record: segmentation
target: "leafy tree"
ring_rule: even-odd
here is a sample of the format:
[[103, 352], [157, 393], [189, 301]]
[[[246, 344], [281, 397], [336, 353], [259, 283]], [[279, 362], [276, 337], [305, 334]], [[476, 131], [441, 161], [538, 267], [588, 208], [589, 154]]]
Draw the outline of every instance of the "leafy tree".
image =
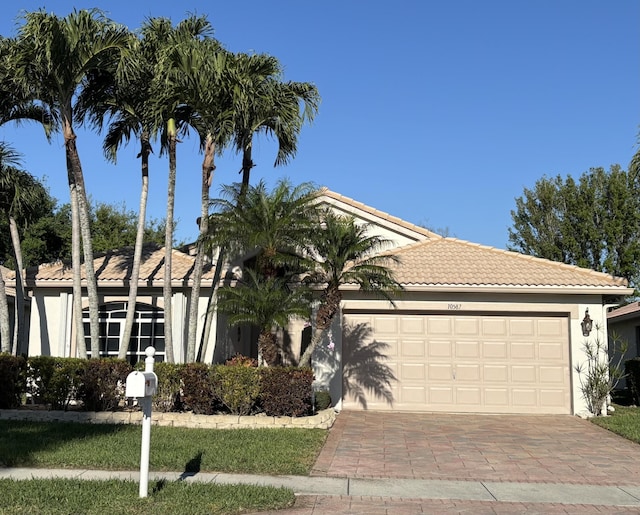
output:
[[84, 183], [84, 177], [76, 143], [74, 107], [77, 99], [83, 96], [82, 89], [88, 85], [88, 74], [114, 74], [130, 38], [130, 32], [123, 26], [115, 24], [96, 9], [74, 11], [64, 18], [43, 11], [27, 12], [24, 16], [24, 23], [18, 28], [17, 51], [11, 57], [11, 72], [20, 90], [30, 91], [32, 100], [40, 102], [50, 110], [54, 118], [60, 121], [65, 143], [65, 151], [72, 209], [73, 235], [72, 255], [74, 272], [74, 319], [79, 350], [84, 348], [81, 312], [80, 262], [80, 233], [84, 255], [90, 313], [90, 331], [92, 355], [99, 356], [98, 294], [93, 263], [93, 250], [89, 224], [88, 203]]
[[577, 182], [569, 175], [565, 180], [561, 176], [539, 179], [533, 188], [524, 190], [524, 195], [516, 199], [516, 209], [512, 211], [513, 227], [509, 228], [509, 249], [527, 254], [588, 268], [626, 278], [632, 286], [637, 287], [640, 274], [640, 175], [622, 170], [617, 164], [606, 171], [602, 168], [593, 168], [583, 174]]
[[345, 284], [357, 284], [362, 291], [371, 292], [388, 300], [393, 304], [393, 295], [401, 290], [401, 286], [395, 281], [390, 265], [399, 260], [393, 254], [379, 254], [391, 243], [382, 237], [368, 234], [370, 224], [360, 224], [352, 217], [344, 217], [326, 209], [321, 215], [317, 229], [312, 232], [312, 250], [311, 255], [315, 257], [311, 271], [306, 279], [307, 282], [324, 286], [316, 313], [314, 327], [311, 341], [299, 361], [299, 366], [309, 366], [314, 349], [320, 342], [339, 311], [342, 298], [341, 286]]

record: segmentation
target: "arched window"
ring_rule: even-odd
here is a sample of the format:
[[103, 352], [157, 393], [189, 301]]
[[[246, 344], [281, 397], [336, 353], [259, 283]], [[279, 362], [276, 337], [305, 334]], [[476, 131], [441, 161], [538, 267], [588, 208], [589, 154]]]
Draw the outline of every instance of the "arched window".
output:
[[[164, 361], [165, 351], [164, 326], [164, 310], [146, 304], [136, 303], [136, 311], [127, 353], [127, 358], [130, 363], [135, 364], [140, 360], [144, 360], [146, 347], [153, 346], [156, 350], [155, 361]], [[100, 357], [117, 357], [121, 338], [124, 330], [127, 306], [127, 302], [113, 302], [99, 306], [100, 346]], [[87, 355], [91, 358], [91, 352], [89, 310], [85, 309], [83, 313], [83, 322]]]

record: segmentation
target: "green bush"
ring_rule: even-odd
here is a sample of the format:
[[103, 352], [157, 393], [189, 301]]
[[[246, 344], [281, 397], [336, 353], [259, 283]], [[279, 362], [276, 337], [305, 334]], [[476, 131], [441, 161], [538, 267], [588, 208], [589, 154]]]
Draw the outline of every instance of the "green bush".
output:
[[22, 395], [26, 392], [27, 363], [25, 358], [21, 356], [14, 356], [3, 352], [0, 356], [0, 395], [0, 409], [10, 409], [20, 407], [22, 400]]
[[248, 415], [254, 410], [260, 391], [260, 382], [258, 370], [257, 368], [240, 363], [235, 365], [219, 365], [212, 368], [214, 392], [216, 396], [220, 401], [232, 414], [239, 415]]
[[78, 389], [81, 383], [87, 361], [82, 359], [74, 358], [59, 358], [47, 356], [28, 357], [28, 388], [34, 402], [46, 404], [53, 409], [67, 409], [71, 401], [76, 399]]
[[153, 409], [163, 412], [178, 411], [180, 406], [181, 374], [181, 365], [163, 362], [154, 363], [154, 370], [158, 379], [158, 386], [157, 393], [153, 398]]
[[312, 404], [311, 398], [312, 390], [313, 374], [312, 369], [291, 367], [270, 367], [260, 369], [260, 383], [261, 387], [260, 402], [265, 414], [272, 416], [302, 416], [310, 413]]
[[108, 358], [106, 359], [91, 359], [87, 361], [78, 391], [78, 398], [82, 401], [84, 409], [88, 411], [106, 411], [115, 410], [124, 399], [126, 378], [132, 369], [128, 362], [118, 359]]
[[211, 373], [211, 367], [203, 363], [190, 363], [183, 366], [180, 370], [180, 375], [182, 387], [182, 400], [185, 409], [193, 411], [193, 413], [210, 415], [216, 412], [218, 404], [213, 388]]
[[325, 390], [319, 390], [315, 392], [314, 399], [315, 404], [314, 407], [316, 411], [321, 411], [330, 407], [332, 402], [331, 397], [329, 392]]
[[640, 357], [636, 357], [629, 360], [625, 361], [625, 373], [627, 384], [627, 388], [630, 390], [633, 402], [636, 406], [640, 406]]

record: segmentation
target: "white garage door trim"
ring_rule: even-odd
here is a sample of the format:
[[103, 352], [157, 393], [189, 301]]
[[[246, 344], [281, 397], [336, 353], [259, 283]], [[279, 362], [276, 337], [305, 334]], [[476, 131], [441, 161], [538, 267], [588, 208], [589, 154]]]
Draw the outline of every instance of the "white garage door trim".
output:
[[467, 412], [472, 413], [516, 413], [571, 414], [571, 391], [569, 321], [567, 314], [533, 313], [400, 313], [394, 311], [375, 313], [344, 312], [345, 323], [343, 347], [345, 371], [359, 365], [351, 358], [353, 346], [350, 334], [351, 327], [370, 328], [364, 342], [386, 343], [385, 358], [379, 363], [387, 366], [397, 379], [391, 385], [392, 405], [378, 392], [363, 389], [364, 403], [348, 393], [354, 388], [345, 387], [344, 409], [365, 409], [380, 410]]

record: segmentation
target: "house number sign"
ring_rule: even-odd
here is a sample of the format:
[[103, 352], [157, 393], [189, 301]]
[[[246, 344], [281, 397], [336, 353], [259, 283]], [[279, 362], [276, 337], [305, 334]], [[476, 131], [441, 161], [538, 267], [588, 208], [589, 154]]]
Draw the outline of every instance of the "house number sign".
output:
[[458, 303], [448, 303], [448, 309], [451, 310], [459, 310], [462, 308], [462, 304]]

